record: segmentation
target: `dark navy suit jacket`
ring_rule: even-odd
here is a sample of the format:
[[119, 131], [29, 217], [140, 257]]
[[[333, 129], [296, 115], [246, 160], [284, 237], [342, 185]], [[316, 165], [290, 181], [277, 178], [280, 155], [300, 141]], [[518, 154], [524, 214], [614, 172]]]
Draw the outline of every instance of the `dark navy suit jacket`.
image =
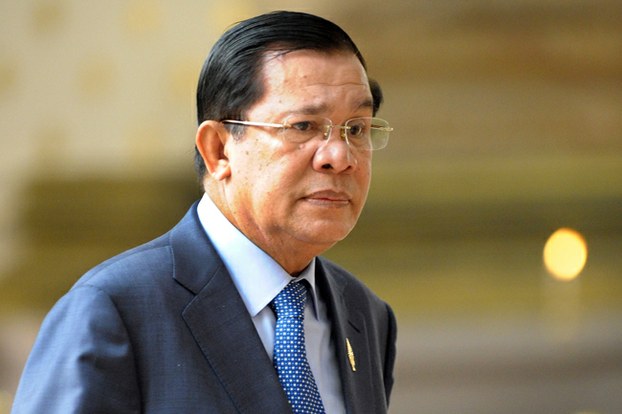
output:
[[[226, 269], [199, 223], [195, 205], [170, 232], [150, 242], [104, 262], [85, 274], [46, 316], [22, 376], [13, 407], [13, 414], [30, 413], [287, 413], [291, 411], [274, 369], [245, 307]], [[318, 261], [316, 281], [319, 294], [327, 303], [335, 343], [347, 413], [386, 413], [392, 385], [395, 356], [396, 322], [391, 309], [349, 273], [321, 257]], [[353, 371], [346, 349], [346, 337], [350, 343], [356, 365]]]

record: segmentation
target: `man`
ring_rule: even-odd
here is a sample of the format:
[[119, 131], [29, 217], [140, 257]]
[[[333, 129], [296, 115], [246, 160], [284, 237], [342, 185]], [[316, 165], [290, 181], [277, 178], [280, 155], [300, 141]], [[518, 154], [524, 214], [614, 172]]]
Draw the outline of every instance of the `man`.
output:
[[[338, 26], [318, 17], [302, 13], [274, 12], [241, 22], [225, 33], [215, 45], [202, 70], [197, 93], [199, 126], [196, 137], [196, 163], [206, 194], [171, 231], [157, 239], [105, 262], [84, 275], [47, 315], [20, 382], [13, 409], [13, 413], [285, 413], [289, 412], [386, 413], [393, 382], [396, 324], [391, 309], [351, 275], [319, 255], [351, 232], [363, 207], [370, 183], [372, 150], [385, 147], [390, 129], [387, 122], [373, 117], [382, 99], [378, 86], [367, 79], [364, 60], [353, 42]], [[301, 303], [299, 314], [291, 320], [282, 315], [292, 302]], [[284, 344], [298, 341], [294, 357]], [[295, 369], [286, 363], [294, 359]]]

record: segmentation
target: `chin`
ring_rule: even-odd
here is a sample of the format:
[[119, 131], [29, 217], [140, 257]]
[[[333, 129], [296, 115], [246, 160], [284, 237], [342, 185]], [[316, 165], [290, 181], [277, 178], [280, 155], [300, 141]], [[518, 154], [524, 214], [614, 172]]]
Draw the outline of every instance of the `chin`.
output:
[[346, 238], [354, 226], [344, 226], [343, 223], [336, 224], [331, 222], [329, 225], [316, 226], [312, 229], [306, 229], [304, 236], [300, 238], [313, 244], [324, 245], [328, 245], [327, 248]]

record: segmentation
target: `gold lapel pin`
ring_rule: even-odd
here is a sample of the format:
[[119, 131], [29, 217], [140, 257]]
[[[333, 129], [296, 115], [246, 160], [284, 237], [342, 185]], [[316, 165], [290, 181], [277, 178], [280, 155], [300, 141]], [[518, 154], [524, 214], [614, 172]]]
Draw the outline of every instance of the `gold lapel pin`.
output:
[[346, 338], [346, 344], [347, 356], [353, 372], [356, 372], [356, 364], [353, 349], [348, 338]]

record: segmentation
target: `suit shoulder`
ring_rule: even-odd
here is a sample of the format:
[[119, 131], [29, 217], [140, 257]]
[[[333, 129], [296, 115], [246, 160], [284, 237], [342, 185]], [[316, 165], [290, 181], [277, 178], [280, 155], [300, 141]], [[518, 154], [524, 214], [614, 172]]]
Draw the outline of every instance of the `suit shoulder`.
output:
[[76, 283], [73, 288], [89, 285], [106, 290], [117, 285], [124, 286], [128, 284], [144, 282], [161, 273], [171, 274], [172, 268], [172, 260], [168, 233], [153, 240], [139, 246], [132, 248], [102, 262], [85, 273]]

